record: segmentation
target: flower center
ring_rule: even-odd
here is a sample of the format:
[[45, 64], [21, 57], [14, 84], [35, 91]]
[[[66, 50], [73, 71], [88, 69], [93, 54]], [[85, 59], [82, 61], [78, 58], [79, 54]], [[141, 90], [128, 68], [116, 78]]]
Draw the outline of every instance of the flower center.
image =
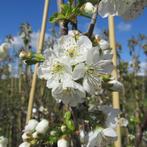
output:
[[59, 73], [63, 72], [64, 68], [64, 65], [58, 62], [56, 63], [52, 66], [51, 72], [52, 71], [54, 73]]
[[72, 58], [76, 57], [77, 55], [77, 53], [76, 48], [72, 48], [67, 50], [67, 55]]
[[87, 71], [86, 69], [87, 74], [93, 74], [95, 71], [96, 70], [92, 67], [87, 67]]

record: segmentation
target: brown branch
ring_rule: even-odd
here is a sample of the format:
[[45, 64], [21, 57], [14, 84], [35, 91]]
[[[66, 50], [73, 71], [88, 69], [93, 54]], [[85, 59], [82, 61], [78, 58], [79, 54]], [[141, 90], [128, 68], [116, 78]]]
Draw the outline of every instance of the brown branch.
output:
[[88, 30], [87, 35], [90, 39], [92, 35], [95, 27], [97, 17], [98, 11], [98, 4], [99, 6], [98, 2], [96, 5], [96, 9], [94, 14], [92, 16], [90, 24]]
[[[77, 112], [76, 108], [72, 107], [71, 106], [71, 111], [73, 119], [74, 125], [76, 130], [79, 130], [79, 127], [77, 117]], [[77, 134], [73, 134], [72, 136], [72, 140], [74, 145], [74, 147], [81, 147], [81, 145], [79, 137]]]
[[[77, 17], [74, 18], [75, 20], [74, 24], [73, 22], [72, 25], [72, 30], [77, 30], [78, 29], [77, 26]], [[76, 7], [77, 3], [76, 0], [74, 0], [73, 5], [73, 7]]]
[[146, 113], [145, 119], [141, 125], [140, 126], [138, 134], [136, 136], [136, 142], [135, 146], [138, 147], [139, 147], [142, 139], [144, 130], [147, 129], [147, 115]]
[[[59, 22], [59, 23], [61, 35], [65, 35], [68, 34], [68, 21], [64, 20], [62, 21]], [[59, 13], [63, 10], [61, 10], [61, 5], [64, 4], [64, 0], [57, 0], [58, 11]]]

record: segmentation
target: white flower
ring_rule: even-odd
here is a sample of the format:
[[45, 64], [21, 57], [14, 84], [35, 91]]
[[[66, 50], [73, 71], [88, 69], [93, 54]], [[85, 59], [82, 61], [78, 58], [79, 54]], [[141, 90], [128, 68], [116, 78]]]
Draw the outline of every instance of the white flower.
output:
[[66, 131], [67, 127], [64, 125], [61, 126], [61, 131], [64, 132]]
[[89, 136], [87, 135], [89, 134], [84, 131], [85, 130], [80, 129], [80, 142], [83, 144], [87, 144], [88, 142], [88, 138]]
[[45, 119], [44, 119], [40, 121], [36, 127], [36, 132], [40, 134], [45, 134], [47, 131], [49, 127], [49, 122]]
[[132, 134], [128, 134], [128, 138], [132, 141], [135, 139], [135, 135]]
[[30, 119], [32, 120], [29, 120], [27, 125], [25, 127], [24, 132], [28, 133], [32, 133], [35, 129], [38, 123], [38, 121], [34, 119]]
[[133, 19], [139, 16], [139, 14], [140, 16], [142, 12], [147, 5], [147, 1], [145, 0], [135, 0], [137, 1], [133, 3], [127, 11], [124, 11], [126, 12], [122, 14], [122, 17], [127, 20]]
[[2, 43], [0, 46], [0, 60], [4, 60], [2, 59], [6, 58], [8, 49], [9, 48], [9, 44], [7, 43]]
[[99, 44], [99, 45], [102, 50], [106, 50], [110, 48], [110, 46], [108, 42], [109, 41], [107, 41], [103, 39], [102, 39], [98, 42]]
[[78, 104], [83, 102], [86, 95], [84, 90], [82, 86], [79, 84], [73, 81], [68, 81], [63, 85], [64, 84], [59, 84], [56, 88], [52, 89], [52, 95], [58, 102], [58, 100], [62, 100], [64, 104], [67, 104], [74, 107], [78, 105]]
[[99, 109], [107, 116], [105, 122], [106, 127], [113, 128], [115, 128], [117, 124], [117, 120], [119, 112], [119, 110], [117, 109], [112, 108], [111, 106], [103, 105], [102, 106], [101, 105]]
[[124, 118], [120, 118], [119, 121], [119, 125], [122, 127], [127, 127], [129, 122], [128, 121], [128, 120]]
[[71, 75], [72, 69], [69, 63], [64, 60], [60, 58], [58, 58], [54, 55], [52, 54], [54, 53], [49, 54], [50, 52], [51, 51], [46, 51], [46, 56], [48, 55], [48, 57], [46, 58], [50, 58], [46, 60], [39, 68], [38, 74], [40, 78], [43, 78], [47, 80], [47, 86], [48, 88], [52, 88], [57, 87], [59, 83], [64, 83], [68, 78], [68, 80], [71, 79]]
[[93, 131], [89, 132], [89, 138], [88, 143], [86, 147], [93, 147], [98, 146], [102, 146], [102, 135], [101, 134], [102, 128], [98, 128], [100, 129], [97, 129]]
[[[91, 48], [88, 52], [87, 57], [85, 64], [83, 63], [81, 63], [75, 66], [73, 73], [73, 79], [75, 80], [79, 80], [77, 79], [83, 78], [83, 86], [86, 91], [91, 94], [95, 94], [95, 93], [100, 91], [101, 89], [101, 83], [102, 81], [100, 76], [106, 74], [111, 74], [111, 73], [113, 69], [113, 65], [111, 59], [105, 60], [105, 56], [108, 54], [100, 55], [98, 48], [99, 47], [93, 47], [95, 48]], [[110, 55], [109, 57], [111, 57]]]
[[50, 132], [51, 137], [52, 136], [55, 136], [57, 133], [57, 131], [54, 131], [54, 130]]
[[107, 128], [103, 130], [102, 131], [103, 137], [104, 137], [107, 143], [107, 144], [111, 144], [115, 141], [117, 140], [117, 135], [115, 131], [113, 131], [115, 130], [111, 128]]
[[0, 136], [0, 147], [7, 147], [8, 141], [8, 139], [2, 136]]
[[31, 144], [27, 142], [23, 142], [23, 143], [18, 146], [20, 147], [31, 147]]
[[36, 139], [38, 138], [38, 132], [34, 132], [32, 135], [33, 138]]
[[58, 140], [57, 145], [59, 147], [69, 147], [69, 144], [67, 140], [63, 138], [62, 138]]
[[130, 7], [136, 0], [102, 0], [99, 4], [99, 11], [98, 9], [99, 15], [103, 16], [101, 17], [106, 17], [110, 15], [122, 15], [125, 11], [129, 9]]
[[92, 48], [92, 43], [87, 36], [81, 35], [80, 35], [76, 37], [72, 35], [64, 35], [66, 36], [62, 36], [59, 40], [58, 42], [58, 46], [57, 48], [59, 52], [60, 52], [63, 57], [64, 55], [64, 60], [68, 60], [66, 61], [70, 63], [73, 65], [78, 64], [76, 63], [80, 63], [86, 60], [87, 53], [90, 48]]
[[103, 17], [106, 17], [110, 15], [118, 15], [124, 17], [126, 19], [132, 19], [138, 16], [147, 5], [147, 1], [145, 0], [101, 0], [99, 4], [99, 11], [98, 9], [99, 14]]
[[68, 35], [75, 37], [79, 37], [81, 35], [79, 31], [75, 30], [69, 30], [68, 33]]
[[36, 107], [35, 109], [34, 107], [32, 110], [32, 113], [36, 113], [37, 111]]
[[91, 15], [95, 12], [95, 8], [92, 3], [88, 2], [84, 4], [84, 8], [83, 11], [84, 9], [84, 14], [89, 16], [93, 16]]
[[124, 89], [123, 84], [116, 80], [113, 80], [108, 82], [111, 86], [110, 89], [114, 91], [123, 91]]
[[29, 134], [25, 132], [24, 132], [22, 136], [23, 141], [27, 141], [30, 137], [30, 134]]

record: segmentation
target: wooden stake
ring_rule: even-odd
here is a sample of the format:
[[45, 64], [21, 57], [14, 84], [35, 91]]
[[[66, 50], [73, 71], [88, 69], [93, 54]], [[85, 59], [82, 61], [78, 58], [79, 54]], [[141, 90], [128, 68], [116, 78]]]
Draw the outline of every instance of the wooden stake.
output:
[[[116, 45], [115, 37], [114, 22], [114, 18], [113, 16], [109, 16], [108, 20], [109, 26], [109, 35], [110, 47], [112, 48], [113, 54], [113, 61], [114, 69], [112, 74], [115, 79], [117, 80], [118, 76], [117, 71], [117, 60]], [[114, 92], [112, 93], [113, 101], [112, 99], [113, 103], [113, 108], [120, 109], [119, 98], [119, 94], [118, 92]], [[116, 129], [117, 131], [118, 138], [116, 142], [115, 143], [115, 147], [121, 147], [121, 137], [120, 126], [118, 125]]]
[[[49, 0], [45, 0], [44, 9], [42, 24], [41, 30], [39, 38], [38, 48], [37, 52], [40, 53], [41, 53], [42, 49], [43, 49], [43, 45], [45, 36], [46, 26], [47, 22], [48, 14]], [[32, 110], [34, 98], [34, 95], [36, 86], [37, 76], [38, 68], [38, 64], [36, 64], [34, 70], [34, 72], [32, 82], [30, 93], [29, 98], [28, 110], [27, 115], [26, 122], [28, 122], [31, 118], [32, 114]]]

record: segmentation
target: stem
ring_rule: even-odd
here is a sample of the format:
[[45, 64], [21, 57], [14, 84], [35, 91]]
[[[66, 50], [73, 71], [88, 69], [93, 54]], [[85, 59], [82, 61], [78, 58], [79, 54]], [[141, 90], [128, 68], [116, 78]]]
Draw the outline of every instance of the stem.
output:
[[[45, 3], [44, 7], [44, 11], [42, 23], [42, 26], [39, 38], [38, 50], [37, 51], [38, 53], [42, 53], [41, 52], [43, 48], [44, 41], [45, 35], [46, 26], [47, 22], [48, 14], [49, 0], [46, 0]], [[30, 119], [32, 115], [32, 110], [34, 99], [35, 90], [36, 86], [37, 77], [38, 67], [39, 64], [36, 64], [35, 66], [32, 82], [31, 89], [29, 99], [28, 110], [26, 122], [28, 122]]]
[[141, 142], [144, 130], [147, 129], [147, 113], [144, 120], [144, 121], [140, 126], [139, 132], [138, 133], [136, 137], [136, 145], [134, 146], [138, 147], [139, 147], [139, 146]]
[[[74, 125], [76, 130], [79, 130], [78, 122], [77, 118], [77, 114], [76, 109], [77, 108], [71, 107], [71, 111], [74, 123]], [[76, 134], [74, 134], [72, 135], [72, 139], [74, 146], [75, 147], [81, 147], [80, 139], [79, 138]]]
[[[68, 21], [64, 20], [65, 21], [61, 21], [59, 22], [61, 35], [67, 35], [68, 33]], [[64, 0], [57, 0], [58, 12], [61, 13], [61, 6], [64, 2]]]
[[95, 27], [97, 17], [98, 11], [98, 6], [99, 4], [97, 2], [96, 6], [96, 10], [94, 14], [92, 16], [90, 24], [88, 30], [87, 36], [90, 38], [91, 38]]
[[68, 24], [69, 22], [65, 20], [61, 22], [61, 35], [67, 35], [68, 33]]
[[[77, 30], [78, 29], [77, 26], [77, 17], [74, 18], [75, 20], [74, 24], [73, 22], [72, 25], [72, 30]], [[76, 7], [77, 3], [76, 0], [74, 0], [73, 5], [73, 7]]]

